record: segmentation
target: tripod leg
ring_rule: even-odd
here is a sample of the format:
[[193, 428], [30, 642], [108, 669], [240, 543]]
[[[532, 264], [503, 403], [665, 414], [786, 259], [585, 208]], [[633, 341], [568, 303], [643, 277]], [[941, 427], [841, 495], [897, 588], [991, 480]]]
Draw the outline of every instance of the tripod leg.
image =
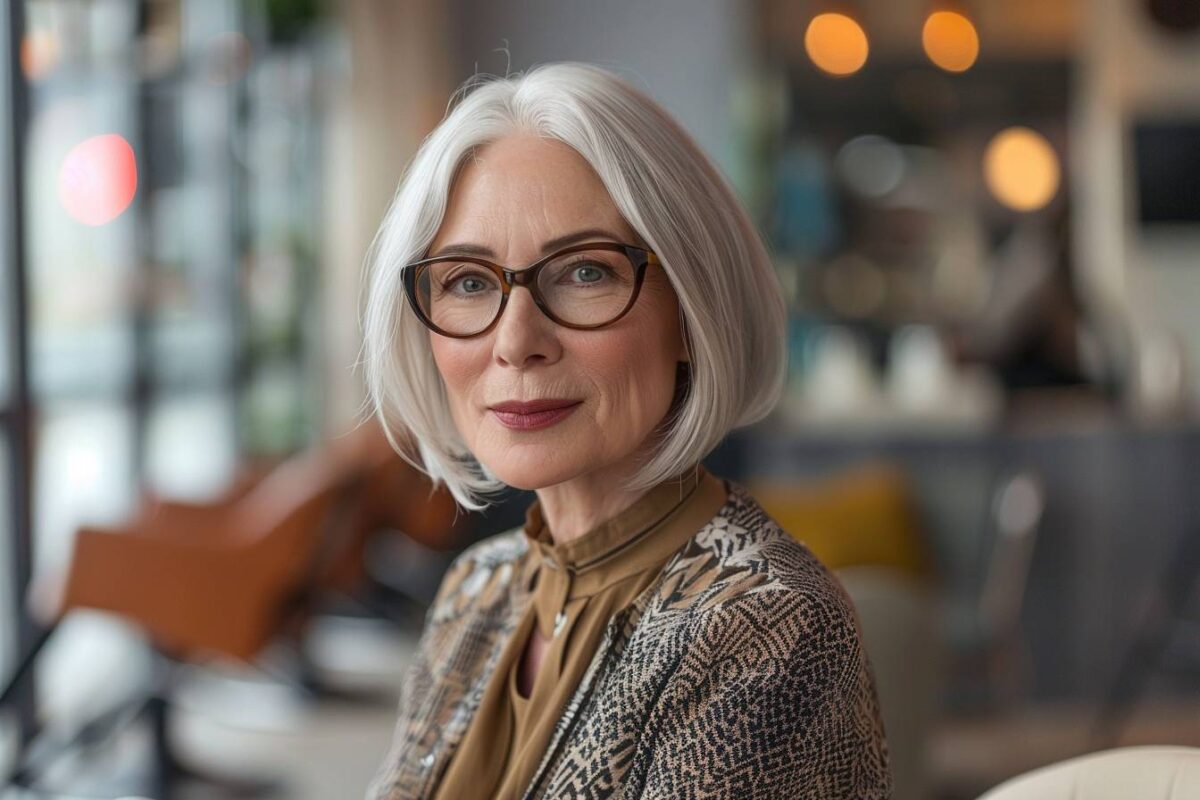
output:
[[65, 740], [43, 742], [36, 738], [23, 756], [18, 758], [17, 766], [7, 779], [8, 783], [14, 786], [26, 787], [40, 774], [44, 773], [46, 766], [63, 753], [74, 749], [85, 750], [103, 741], [140, 714], [146, 698], [139, 696], [123, 700], [77, 729]]
[[19, 662], [12, 676], [2, 692], [0, 692], [0, 709], [8, 704], [30, 670], [39, 652], [57, 628], [59, 623], [56, 619], [54, 622], [41, 630], [30, 649]]
[[[29, 651], [22, 657], [0, 695], [0, 712], [18, 696], [18, 691], [31, 671], [39, 653], [59, 625], [57, 617], [50, 625], [42, 628], [35, 639]], [[38, 735], [40, 726], [36, 719], [31, 722], [31, 729], [23, 732], [22, 736], [18, 738], [18, 743], [14, 759], [14, 773], [19, 775], [21, 771], [20, 767], [30, 743]]]

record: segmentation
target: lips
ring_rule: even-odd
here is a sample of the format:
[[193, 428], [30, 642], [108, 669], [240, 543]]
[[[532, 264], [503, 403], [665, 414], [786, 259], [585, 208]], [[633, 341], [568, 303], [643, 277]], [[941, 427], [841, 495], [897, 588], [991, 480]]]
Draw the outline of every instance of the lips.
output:
[[491, 410], [506, 413], [528, 415], [565, 408], [578, 404], [583, 401], [572, 399], [543, 399], [531, 401], [507, 401], [490, 406]]
[[[492, 407], [491, 412], [499, 423], [511, 430], [519, 432], [529, 432], [544, 429], [555, 425], [571, 416], [583, 401], [553, 400], [546, 400], [522, 402], [511, 401]], [[507, 409], [521, 409], [517, 411], [504, 410]]]

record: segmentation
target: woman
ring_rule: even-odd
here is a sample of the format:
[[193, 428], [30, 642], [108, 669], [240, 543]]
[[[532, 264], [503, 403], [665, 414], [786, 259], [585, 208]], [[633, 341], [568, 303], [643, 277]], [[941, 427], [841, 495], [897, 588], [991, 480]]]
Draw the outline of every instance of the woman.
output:
[[764, 247], [732, 193], [685, 132], [651, 100], [608, 71], [577, 64], [556, 64], [474, 86], [422, 145], [373, 244], [364, 350], [370, 398], [395, 448], [472, 510], [504, 485], [537, 491], [524, 526], [475, 544], [456, 559], [443, 579], [403, 684], [393, 745], [367, 795], [376, 798], [884, 798], [890, 791], [887, 751], [869, 666], [860, 645], [853, 608], [834, 578], [738, 485], [707, 472], [699, 463], [731, 429], [763, 419], [780, 396], [784, 374], [784, 301]]

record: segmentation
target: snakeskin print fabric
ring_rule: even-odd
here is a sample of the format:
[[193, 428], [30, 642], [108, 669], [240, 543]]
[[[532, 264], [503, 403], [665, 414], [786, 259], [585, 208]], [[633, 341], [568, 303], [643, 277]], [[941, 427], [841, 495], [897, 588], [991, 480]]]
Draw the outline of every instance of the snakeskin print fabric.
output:
[[[669, 560], [658, 581], [611, 621], [591, 663], [559, 721], [526, 798], [600, 798], [653, 800], [790, 798], [883, 800], [892, 794], [888, 752], [870, 666], [861, 647], [854, 608], [838, 582], [803, 545], [776, 524], [740, 483], [726, 480], [731, 492], [721, 511]], [[403, 800], [430, 796], [479, 703], [486, 680], [529, 600], [515, 579], [528, 548], [518, 528], [476, 544], [460, 555], [446, 573], [401, 686], [398, 720], [389, 752], [367, 791], [367, 800]]]

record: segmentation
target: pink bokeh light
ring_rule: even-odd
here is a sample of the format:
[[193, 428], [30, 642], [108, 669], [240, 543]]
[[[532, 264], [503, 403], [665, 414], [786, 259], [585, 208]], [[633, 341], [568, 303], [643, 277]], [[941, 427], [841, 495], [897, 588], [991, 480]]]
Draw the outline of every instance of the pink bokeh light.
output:
[[137, 167], [133, 149], [124, 138], [116, 134], [107, 134], [89, 138], [72, 148], [65, 158], [59, 173], [58, 188], [60, 202], [71, 217], [82, 223], [93, 226], [103, 225], [119, 216], [131, 203], [136, 191], [137, 179]]

